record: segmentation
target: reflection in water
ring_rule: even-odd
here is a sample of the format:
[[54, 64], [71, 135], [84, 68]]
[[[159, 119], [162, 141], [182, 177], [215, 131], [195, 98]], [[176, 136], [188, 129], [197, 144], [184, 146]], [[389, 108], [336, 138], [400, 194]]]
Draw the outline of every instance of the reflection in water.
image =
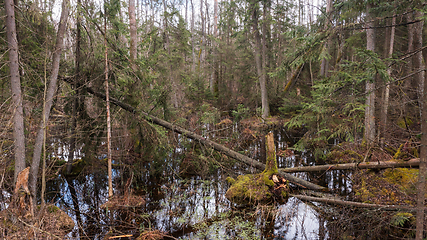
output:
[[[176, 158], [185, 153], [185, 147], [179, 146], [170, 157], [161, 163], [164, 167], [161, 173], [153, 174], [146, 172], [136, 177], [133, 182], [133, 186], [143, 186], [141, 193], [146, 201], [140, 208], [125, 208], [117, 210], [102, 209], [101, 205], [107, 201], [107, 175], [105, 171], [99, 168], [95, 173], [79, 176], [73, 179], [65, 179], [61, 177], [48, 183], [48, 201], [54, 202], [68, 213], [74, 219], [76, 226], [74, 230], [68, 237], [78, 239], [101, 239], [113, 228], [123, 233], [134, 234], [150, 229], [157, 229], [177, 238], [188, 239], [231, 239], [235, 238], [252, 239], [327, 239], [329, 235], [327, 226], [328, 222], [321, 214], [316, 205], [309, 205], [294, 198], [290, 198], [286, 204], [276, 206], [274, 218], [267, 214], [261, 214], [259, 210], [254, 211], [238, 209], [224, 197], [228, 186], [223, 172], [219, 171], [210, 176], [201, 177], [179, 178], [177, 174]], [[330, 188], [337, 189], [348, 194], [351, 190], [344, 171], [308, 174], [299, 172], [297, 176]], [[308, 152], [303, 152], [298, 155], [278, 156], [279, 167], [291, 167], [305, 165], [316, 165], [313, 156]], [[114, 172], [114, 178], [115, 194], [123, 192], [122, 188], [125, 176], [130, 174], [125, 170], [121, 169]], [[277, 150], [286, 150], [290, 141], [282, 131], [274, 130]], [[254, 158], [263, 159], [265, 154], [260, 150], [265, 148], [262, 141], [253, 141], [249, 147]], [[150, 163], [146, 163], [146, 169], [150, 169]]]

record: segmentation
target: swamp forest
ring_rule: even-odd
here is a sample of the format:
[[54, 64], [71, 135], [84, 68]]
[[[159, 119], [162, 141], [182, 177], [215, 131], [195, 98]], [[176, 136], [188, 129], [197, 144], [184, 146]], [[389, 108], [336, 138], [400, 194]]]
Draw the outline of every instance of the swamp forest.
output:
[[124, 0], [0, 0], [0, 88], [0, 239], [11, 239], [347, 239], [426, 239], [427, 115], [427, 14], [427, 3], [422, 0]]

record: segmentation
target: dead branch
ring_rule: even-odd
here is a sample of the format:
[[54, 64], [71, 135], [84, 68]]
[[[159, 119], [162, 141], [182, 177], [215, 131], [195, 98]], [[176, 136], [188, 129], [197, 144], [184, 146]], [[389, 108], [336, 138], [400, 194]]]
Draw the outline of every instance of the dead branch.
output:
[[403, 162], [391, 161], [366, 162], [354, 163], [338, 164], [324, 165], [312, 166], [308, 166], [288, 168], [278, 169], [282, 171], [288, 173], [305, 172], [328, 171], [333, 170], [345, 170], [368, 169], [373, 169], [396, 168], [403, 168], [418, 167], [420, 162], [419, 158], [415, 158], [408, 161]]
[[373, 204], [357, 202], [348, 201], [344, 201], [339, 199], [329, 198], [319, 197], [315, 197], [303, 195], [296, 195], [292, 194], [289, 196], [295, 197], [301, 200], [309, 201], [320, 202], [337, 205], [356, 207], [365, 208], [377, 209], [393, 211], [397, 211], [401, 210], [405, 211], [416, 212], [417, 209], [411, 206], [403, 205], [389, 205]]

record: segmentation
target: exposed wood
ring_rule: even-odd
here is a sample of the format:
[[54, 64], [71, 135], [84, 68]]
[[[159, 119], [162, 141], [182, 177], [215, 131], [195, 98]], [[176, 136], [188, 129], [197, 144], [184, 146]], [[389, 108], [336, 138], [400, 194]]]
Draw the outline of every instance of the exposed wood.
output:
[[307, 166], [288, 168], [283, 168], [278, 170], [289, 173], [304, 172], [328, 171], [333, 170], [344, 170], [367, 169], [376, 169], [391, 168], [418, 167], [420, 162], [420, 158], [416, 158], [408, 161], [403, 162], [391, 161], [366, 162], [355, 163], [337, 164], [322, 165], [314, 166]]
[[[150, 122], [181, 134], [189, 138], [200, 142], [201, 143], [213, 148], [214, 149], [221, 152], [229, 157], [233, 158], [258, 169], [264, 170], [266, 165], [237, 152], [217, 143], [207, 139], [199, 135], [161, 119], [150, 115], [140, 110], [139, 114], [148, 121]], [[283, 177], [291, 182], [304, 187], [308, 189], [315, 190], [327, 191], [328, 189], [324, 187], [318, 185], [296, 177], [288, 173], [279, 170], [279, 175]], [[120, 107], [127, 111], [137, 115], [136, 109], [129, 105], [121, 102], [115, 99], [110, 97], [110, 103]], [[86, 91], [102, 99], [105, 99], [105, 94], [95, 91], [92, 88], [86, 87]]]
[[416, 212], [416, 208], [415, 208], [411, 206], [403, 205], [389, 205], [373, 204], [357, 202], [349, 201], [345, 201], [338, 199], [331, 198], [315, 197], [303, 195], [296, 195], [292, 194], [289, 196], [295, 197], [301, 200], [310, 201], [320, 202], [325, 203], [352, 207], [369, 208], [385, 210], [399, 211], [400, 210], [412, 212]]

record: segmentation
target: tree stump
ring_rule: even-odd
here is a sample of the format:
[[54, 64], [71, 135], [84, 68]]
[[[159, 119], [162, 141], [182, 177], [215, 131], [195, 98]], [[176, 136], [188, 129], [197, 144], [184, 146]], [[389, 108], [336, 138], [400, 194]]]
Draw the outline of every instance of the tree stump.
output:
[[227, 178], [227, 181], [232, 184], [226, 193], [226, 197], [231, 201], [238, 204], [255, 204], [261, 202], [265, 203], [273, 201], [286, 202], [288, 195], [288, 185], [286, 180], [278, 175], [277, 176], [278, 171], [276, 157], [276, 152], [273, 133], [266, 134], [266, 149], [267, 157], [265, 170], [261, 173], [257, 174], [250, 174], [238, 176], [237, 181], [231, 178]]

